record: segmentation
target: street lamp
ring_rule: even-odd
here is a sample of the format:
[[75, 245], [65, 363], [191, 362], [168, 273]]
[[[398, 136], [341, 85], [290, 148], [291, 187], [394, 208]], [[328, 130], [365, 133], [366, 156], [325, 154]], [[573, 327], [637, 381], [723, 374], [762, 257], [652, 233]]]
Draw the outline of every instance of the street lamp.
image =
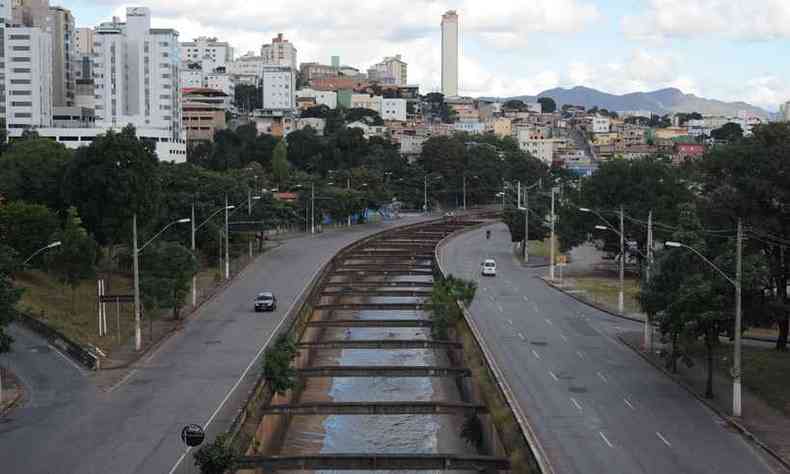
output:
[[742, 361], [742, 340], [741, 336], [742, 326], [742, 258], [743, 235], [742, 224], [739, 219], [737, 228], [736, 271], [736, 278], [732, 278], [710, 260], [694, 248], [680, 242], [670, 241], [665, 243], [665, 246], [672, 248], [684, 248], [691, 251], [698, 256], [721, 275], [724, 279], [734, 286], [735, 290], [735, 322], [734, 337], [733, 374], [733, 417], [740, 417], [742, 413], [742, 396], [741, 392], [742, 378], [742, 373], [741, 369]]
[[139, 277], [139, 254], [150, 244], [163, 233], [168, 229], [174, 225], [184, 223], [188, 223], [192, 221], [190, 218], [180, 219], [172, 222], [168, 224], [141, 246], [138, 246], [137, 229], [137, 218], [136, 213], [133, 216], [133, 259], [134, 281], [134, 301], [135, 323], [135, 347], [137, 351], [141, 351], [141, 327]]
[[620, 239], [620, 254], [619, 277], [618, 310], [620, 314], [624, 314], [624, 279], [625, 257], [625, 245], [624, 222], [624, 216], [623, 207], [621, 206], [619, 211], [620, 219], [620, 229], [619, 231], [613, 226], [597, 211], [587, 208], [581, 207], [578, 211], [594, 214], [607, 224], [607, 226], [596, 225], [595, 228], [599, 230], [611, 231], [617, 234]]
[[[193, 201], [192, 208], [192, 215], [191, 220], [192, 224], [191, 235], [191, 247], [193, 254], [196, 252], [196, 232], [210, 221], [215, 216], [221, 212], [235, 209], [236, 206], [226, 206], [218, 209], [211, 214], [199, 225], [195, 225], [195, 205]], [[193, 307], [197, 306], [197, 284], [196, 275], [193, 275], [192, 280], [192, 303]], [[221, 251], [219, 256], [221, 261]]]
[[23, 265], [25, 265], [36, 256], [42, 252], [49, 249], [61, 246], [61, 241], [55, 241], [37, 250], [26, 259], [23, 263]]

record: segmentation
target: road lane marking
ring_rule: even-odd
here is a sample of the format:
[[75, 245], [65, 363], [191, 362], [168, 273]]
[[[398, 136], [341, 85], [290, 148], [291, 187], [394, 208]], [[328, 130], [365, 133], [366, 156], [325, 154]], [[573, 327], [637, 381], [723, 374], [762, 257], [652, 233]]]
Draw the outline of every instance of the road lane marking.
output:
[[523, 334], [522, 333], [518, 333], [518, 337], [523, 341], [525, 341], [526, 340]]
[[598, 377], [605, 383], [608, 383], [608, 379], [600, 372], [597, 372]]
[[575, 398], [571, 397], [570, 400], [577, 410], [581, 412], [582, 411], [583, 411], [582, 407], [579, 403]]
[[495, 299], [493, 295], [489, 295], [489, 298], [492, 303], [493, 301], [494, 303]]
[[599, 431], [599, 434], [604, 441], [609, 447], [609, 448], [613, 448], [614, 447], [613, 445], [608, 439], [603, 432]]
[[503, 313], [503, 307], [501, 305], [497, 305], [497, 308], [500, 313]]
[[567, 337], [566, 336], [561, 334], [560, 337], [561, 337], [563, 341], [567, 343], [568, 341]]
[[487, 287], [483, 287], [482, 289], [485, 293], [486, 292], [488, 291]]
[[536, 352], [537, 351], [533, 349], [532, 352], [535, 357], [540, 360], [541, 359], [540, 355]]
[[523, 296], [523, 298], [525, 302], [529, 302], [529, 298], [527, 296]]
[[533, 302], [532, 305], [535, 312], [538, 313], [540, 312], [540, 310], [537, 304]]
[[624, 398], [624, 401], [627, 406], [633, 410], [635, 410], [636, 409], [634, 405], [626, 398]]
[[549, 375], [556, 381], [557, 381], [558, 383], [559, 379], [552, 371], [548, 371]]
[[553, 326], [553, 322], [547, 318], [544, 318], [547, 324], [551, 326]]
[[513, 325], [513, 323], [512, 319], [509, 319], [507, 320], [510, 325]]
[[671, 447], [672, 446], [670, 442], [659, 432], [656, 432], [656, 434], [661, 440], [665, 444], [669, 447]]
[[576, 351], [577, 356], [581, 359], [584, 359], [584, 356], [582, 352], [580, 351]]

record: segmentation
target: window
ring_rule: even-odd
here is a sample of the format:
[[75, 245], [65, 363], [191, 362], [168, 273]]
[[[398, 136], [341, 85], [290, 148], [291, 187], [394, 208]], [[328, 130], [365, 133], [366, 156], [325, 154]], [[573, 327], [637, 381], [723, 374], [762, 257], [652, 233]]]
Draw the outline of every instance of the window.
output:
[[12, 60], [12, 62], [30, 62], [32, 58], [28, 57], [13, 57]]
[[10, 90], [10, 95], [24, 96], [28, 96], [31, 95], [31, 91], [29, 90], [12, 90], [11, 92]]
[[31, 113], [23, 112], [18, 112], [20, 113], [15, 113], [14, 116], [16, 118], [32, 118], [32, 114]]
[[9, 82], [13, 85], [24, 85], [29, 84], [32, 82], [28, 79], [13, 79]]
[[13, 34], [9, 36], [10, 41], [11, 40], [28, 40], [30, 39], [30, 35], [19, 34], [15, 35]]
[[32, 102], [26, 101], [24, 102], [13, 102], [10, 104], [14, 107], [32, 107]]
[[30, 51], [30, 47], [28, 46], [13, 46], [12, 49], [14, 51]]

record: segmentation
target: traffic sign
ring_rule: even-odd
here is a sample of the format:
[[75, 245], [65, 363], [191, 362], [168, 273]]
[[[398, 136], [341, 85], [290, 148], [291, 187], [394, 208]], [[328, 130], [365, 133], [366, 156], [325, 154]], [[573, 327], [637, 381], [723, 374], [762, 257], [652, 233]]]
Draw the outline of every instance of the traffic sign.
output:
[[182, 441], [189, 447], [196, 447], [200, 445], [204, 441], [205, 437], [205, 433], [202, 427], [195, 424], [191, 424], [186, 426], [182, 429], [181, 436]]

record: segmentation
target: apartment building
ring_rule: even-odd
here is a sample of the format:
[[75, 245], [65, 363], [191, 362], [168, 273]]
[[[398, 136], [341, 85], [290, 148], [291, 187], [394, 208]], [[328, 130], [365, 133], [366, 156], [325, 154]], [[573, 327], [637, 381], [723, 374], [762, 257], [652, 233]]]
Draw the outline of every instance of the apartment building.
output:
[[385, 57], [383, 61], [372, 66], [368, 71], [368, 78], [370, 81], [388, 85], [407, 85], [408, 75], [408, 64], [402, 60], [402, 56], [399, 54], [393, 57]]
[[6, 69], [5, 80], [6, 98], [5, 105], [7, 126], [9, 130], [15, 129], [19, 130], [51, 126], [53, 118], [52, 49], [52, 35], [37, 27], [6, 27], [5, 53]]
[[262, 99], [262, 103], [264, 111], [277, 111], [281, 112], [294, 111], [296, 107], [295, 69], [289, 66], [264, 65], [262, 69], [261, 79]]
[[206, 59], [216, 65], [215, 67], [223, 67], [233, 60], [234, 49], [228, 43], [219, 41], [214, 37], [206, 37], [202, 36], [194, 39], [192, 42], [184, 42], [180, 43], [180, 60], [185, 63], [192, 62], [199, 63]]
[[382, 97], [380, 96], [375, 96], [368, 94], [352, 94], [351, 97], [350, 108], [362, 108], [371, 110], [375, 111], [381, 115]]
[[402, 122], [407, 120], [407, 99], [397, 99], [381, 98], [381, 107], [380, 114], [383, 120], [388, 121], [400, 121]]
[[331, 109], [337, 108], [337, 93], [333, 91], [322, 91], [311, 89], [302, 89], [296, 91], [296, 98], [301, 99], [310, 98], [314, 99], [314, 105], [325, 105]]
[[53, 93], [52, 102], [55, 107], [72, 107], [75, 101], [76, 71], [78, 65], [77, 58], [78, 58], [75, 32], [75, 18], [69, 10], [61, 7], [50, 7], [48, 11], [49, 32], [52, 36], [52, 81]]
[[226, 72], [234, 77], [236, 84], [258, 85], [262, 74], [263, 67], [265, 64], [264, 59], [260, 56], [255, 56], [251, 51], [235, 60], [226, 64]]
[[270, 44], [264, 44], [261, 49], [261, 56], [265, 64], [270, 65], [287, 66], [297, 71], [297, 51], [293, 44], [284, 38], [282, 33], [279, 33]]

